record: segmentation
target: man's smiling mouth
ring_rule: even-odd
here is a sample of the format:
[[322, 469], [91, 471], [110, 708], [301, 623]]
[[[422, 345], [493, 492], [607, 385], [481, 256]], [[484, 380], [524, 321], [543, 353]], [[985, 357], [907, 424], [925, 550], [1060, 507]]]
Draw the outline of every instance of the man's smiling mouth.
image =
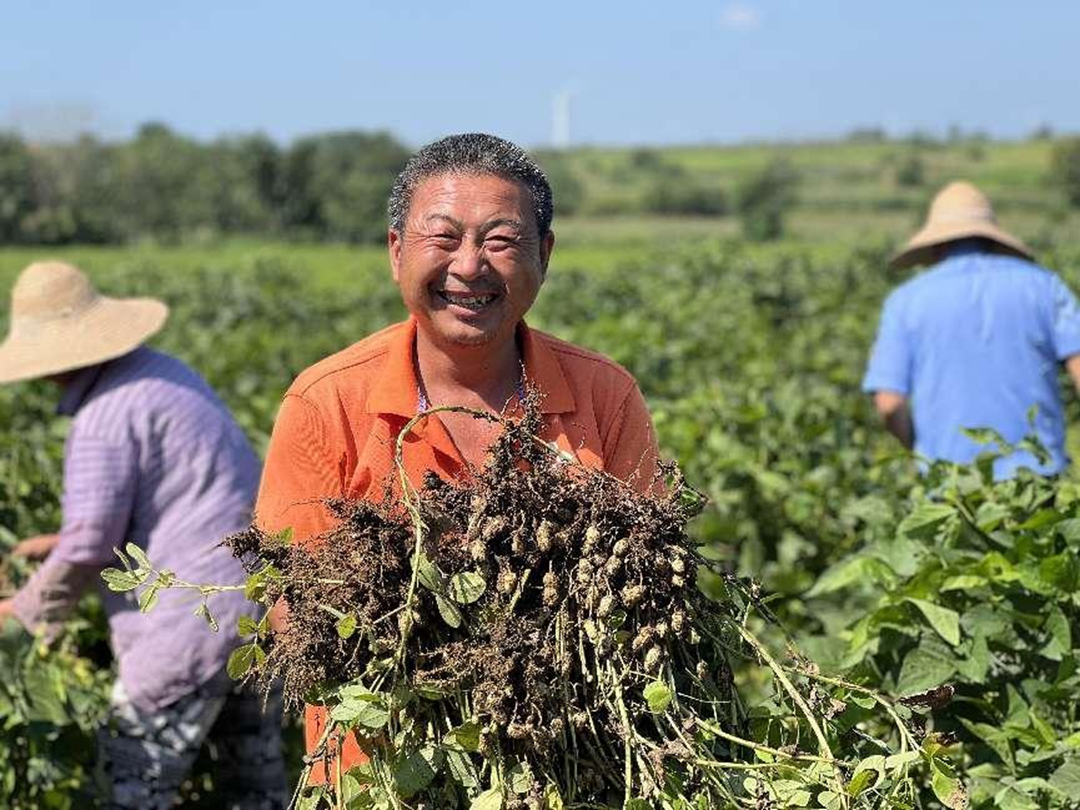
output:
[[443, 290], [437, 290], [436, 293], [442, 300], [450, 304], [468, 309], [474, 311], [478, 311], [483, 309], [500, 297], [497, 293], [460, 293]]

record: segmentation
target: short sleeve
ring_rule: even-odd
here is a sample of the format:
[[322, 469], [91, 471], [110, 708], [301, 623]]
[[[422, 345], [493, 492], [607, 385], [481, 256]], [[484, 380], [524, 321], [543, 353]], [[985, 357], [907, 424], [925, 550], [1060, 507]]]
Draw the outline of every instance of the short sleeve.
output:
[[633, 382], [627, 392], [603, 441], [604, 470], [627, 482], [640, 491], [653, 489], [658, 455], [657, 438], [646, 402], [637, 384]]
[[255, 510], [257, 526], [268, 532], [277, 532], [290, 527], [297, 542], [305, 542], [329, 529], [333, 521], [322, 502], [325, 498], [341, 496], [340, 476], [326, 449], [327, 444], [323, 420], [315, 405], [298, 395], [285, 395], [271, 435]]
[[870, 357], [862, 387], [865, 392], [891, 391], [907, 396], [911, 393], [914, 350], [910, 335], [904, 324], [902, 306], [895, 293], [887, 299], [883, 309], [877, 336]]
[[74, 424], [65, 449], [60, 540], [50, 556], [69, 564], [105, 566], [116, 559], [113, 549], [123, 547], [126, 542], [137, 489], [138, 467], [135, 448], [125, 442], [86, 435]]
[[1054, 274], [1052, 284], [1052, 300], [1051, 330], [1055, 354], [1058, 360], [1063, 360], [1080, 353], [1080, 306], [1075, 295], [1059, 277]]

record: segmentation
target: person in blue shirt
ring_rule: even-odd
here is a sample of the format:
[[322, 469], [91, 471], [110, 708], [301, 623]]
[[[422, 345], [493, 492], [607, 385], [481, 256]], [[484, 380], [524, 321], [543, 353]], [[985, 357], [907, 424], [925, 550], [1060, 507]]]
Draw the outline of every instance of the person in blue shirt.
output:
[[934, 198], [925, 225], [890, 262], [897, 269], [926, 263], [934, 266], [898, 287], [886, 300], [863, 384], [888, 428], [906, 447], [926, 458], [968, 463], [986, 448], [963, 434], [962, 428], [993, 428], [1010, 444], [1033, 432], [1028, 416], [1034, 406], [1034, 431], [1050, 453], [1049, 462], [1041, 463], [1029, 452], [1019, 451], [995, 461], [995, 478], [1008, 478], [1022, 466], [1050, 476], [1068, 467], [1063, 407], [1059, 382], [1061, 363], [1080, 389], [1080, 308], [1074, 295], [1056, 274], [1036, 264], [1028, 247], [998, 226], [989, 200], [971, 183], [953, 182]]

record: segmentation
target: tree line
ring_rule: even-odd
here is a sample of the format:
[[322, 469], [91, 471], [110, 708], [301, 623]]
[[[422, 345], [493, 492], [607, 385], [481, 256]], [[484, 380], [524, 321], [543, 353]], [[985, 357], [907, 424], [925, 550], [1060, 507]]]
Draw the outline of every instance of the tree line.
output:
[[0, 134], [0, 244], [118, 243], [149, 239], [168, 241], [207, 235], [252, 234], [361, 242], [385, 239], [385, 204], [392, 182], [411, 152], [388, 133], [340, 132], [305, 137], [284, 148], [262, 135], [233, 137], [202, 144], [157, 123], [143, 125], [130, 141], [114, 143], [85, 136], [71, 144], [33, 145], [12, 134]]

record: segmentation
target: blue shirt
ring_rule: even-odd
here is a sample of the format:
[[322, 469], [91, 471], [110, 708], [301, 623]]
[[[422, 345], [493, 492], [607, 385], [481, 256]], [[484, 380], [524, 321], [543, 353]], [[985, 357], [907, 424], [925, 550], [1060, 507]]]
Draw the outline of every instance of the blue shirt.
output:
[[1006, 478], [1023, 465], [1046, 475], [1061, 472], [1069, 463], [1065, 445], [1065, 427], [1058, 375], [1060, 361], [1080, 352], [1080, 308], [1074, 295], [1056, 274], [1023, 259], [983, 252], [962, 242], [941, 263], [897, 288], [885, 302], [878, 333], [863, 384], [864, 391], [893, 391], [911, 398], [916, 452], [928, 458], [967, 463], [985, 449], [961, 433], [962, 428], [991, 427], [1012, 444], [1031, 432], [1027, 411], [1036, 406], [1035, 431], [1052, 455], [1050, 462], [1041, 466], [1029, 452], [1016, 453], [995, 463], [995, 477]]

